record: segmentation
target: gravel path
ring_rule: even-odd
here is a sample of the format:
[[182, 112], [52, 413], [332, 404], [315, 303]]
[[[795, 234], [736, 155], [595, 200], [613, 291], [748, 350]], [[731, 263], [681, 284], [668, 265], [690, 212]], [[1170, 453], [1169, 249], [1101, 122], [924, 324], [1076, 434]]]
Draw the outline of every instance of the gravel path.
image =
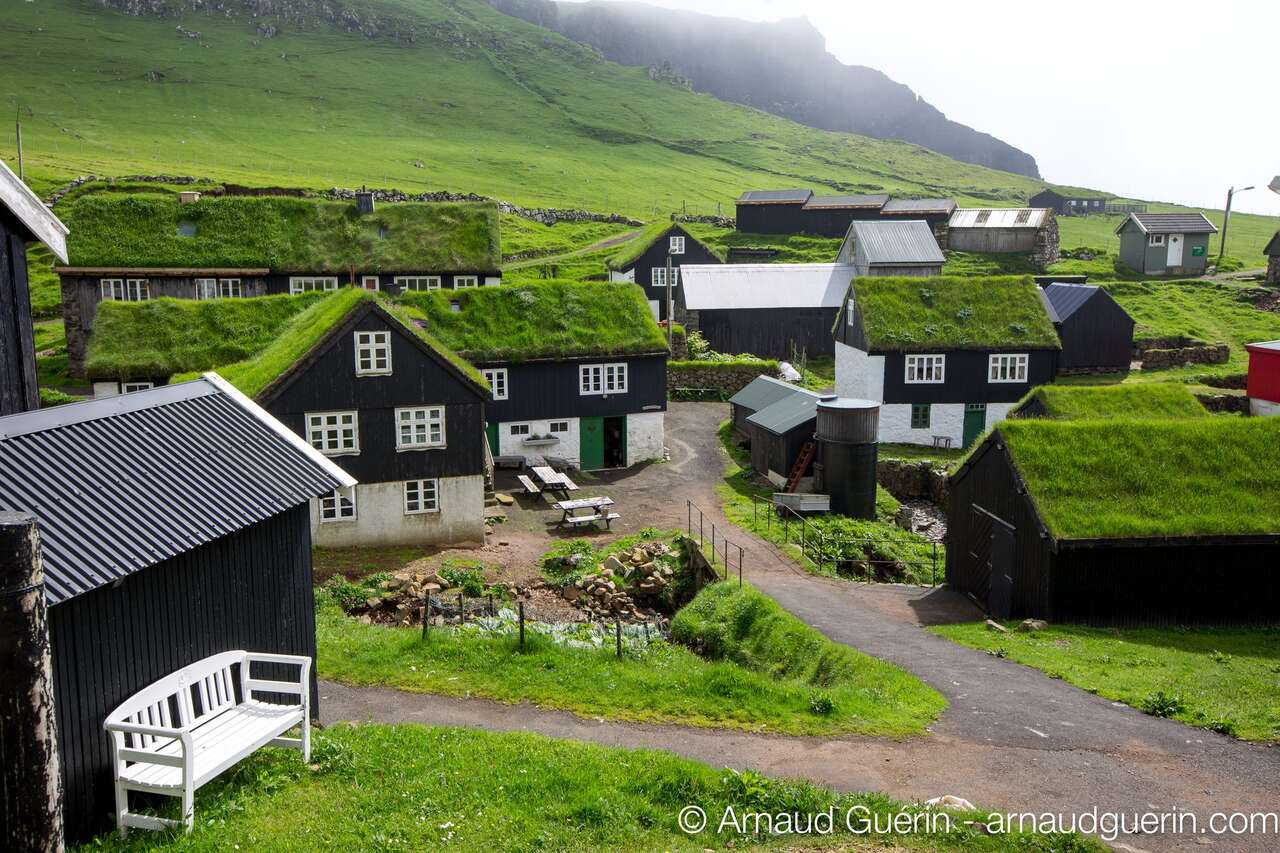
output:
[[[934, 637], [921, 625], [978, 618], [975, 608], [950, 591], [887, 585], [870, 586], [807, 575], [764, 541], [734, 528], [729, 538], [746, 549], [745, 577], [789, 610], [831, 638], [905, 667], [945, 695], [951, 705], [926, 736], [902, 741], [865, 738], [790, 738], [717, 730], [601, 722], [531, 707], [322, 684], [322, 719], [404, 720], [502, 730], [527, 730], [611, 745], [660, 747], [717, 765], [752, 767], [773, 774], [802, 777], [847, 790], [873, 789], [908, 800], [950, 793], [993, 808], [1052, 812], [1189, 810], [1200, 816], [1200, 830], [1217, 811], [1280, 811], [1280, 749], [1254, 745], [1151, 717], [1046, 677], [1039, 671]], [[727, 526], [714, 492], [725, 462], [714, 429], [728, 414], [724, 404], [672, 403], [666, 421], [672, 462], [602, 477], [601, 487], [625, 509], [620, 534], [647, 526], [684, 526], [687, 499], [695, 501], [720, 530]], [[1216, 837], [1200, 834], [1125, 837], [1131, 847], [1144, 850], [1200, 850], [1209, 843], [1221, 850], [1276, 850], [1280, 836]]]

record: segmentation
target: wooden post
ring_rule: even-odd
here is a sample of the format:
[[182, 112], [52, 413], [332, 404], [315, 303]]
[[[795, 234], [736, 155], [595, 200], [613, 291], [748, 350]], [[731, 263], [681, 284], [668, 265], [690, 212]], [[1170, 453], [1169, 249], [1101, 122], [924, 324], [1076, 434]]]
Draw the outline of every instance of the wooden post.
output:
[[617, 656], [620, 660], [622, 657], [622, 631], [620, 618], [616, 617], [615, 618], [616, 648]]
[[496, 616], [496, 612], [494, 608], [494, 599], [493, 594], [491, 591], [488, 595], [488, 608], [490, 616]]
[[458, 600], [460, 624], [465, 624], [466, 618], [464, 603], [464, 592], [459, 592]]
[[519, 645], [522, 650], [525, 644], [525, 619], [524, 602], [519, 600], [518, 605], [519, 633]]
[[422, 621], [422, 640], [429, 640], [430, 615], [431, 606], [429, 593], [426, 594], [424, 603]]
[[0, 825], [6, 827], [7, 849], [30, 851], [61, 851], [63, 847], [63, 800], [53, 688], [51, 654], [40, 547], [35, 518], [27, 513], [0, 512], [0, 680], [5, 686], [0, 692], [0, 793]]

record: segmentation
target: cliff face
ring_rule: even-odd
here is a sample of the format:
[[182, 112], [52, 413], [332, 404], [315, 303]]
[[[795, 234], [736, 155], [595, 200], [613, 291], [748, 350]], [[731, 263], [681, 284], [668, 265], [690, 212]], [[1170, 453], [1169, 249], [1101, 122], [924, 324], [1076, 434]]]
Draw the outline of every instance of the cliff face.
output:
[[1034, 157], [988, 134], [951, 120], [908, 88], [870, 67], [844, 65], [826, 51], [824, 37], [802, 17], [771, 23], [756, 23], [628, 3], [605, 2], [557, 3], [552, 0], [488, 0], [500, 11], [555, 31], [598, 50], [606, 59], [626, 65], [666, 68], [697, 90], [728, 101], [744, 104], [816, 128], [912, 142], [966, 162], [1039, 178]]

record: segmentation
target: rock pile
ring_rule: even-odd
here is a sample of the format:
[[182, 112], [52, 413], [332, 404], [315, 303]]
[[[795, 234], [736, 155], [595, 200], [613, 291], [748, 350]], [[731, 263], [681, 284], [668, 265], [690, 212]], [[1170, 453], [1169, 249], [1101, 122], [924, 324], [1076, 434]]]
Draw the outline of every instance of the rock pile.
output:
[[640, 599], [659, 596], [674, 577], [674, 569], [659, 559], [672, 550], [665, 543], [652, 542], [638, 545], [629, 551], [609, 556], [593, 573], [586, 574], [573, 584], [565, 587], [563, 594], [567, 601], [576, 602], [595, 618], [620, 618], [626, 620], [642, 617], [632, 593]]

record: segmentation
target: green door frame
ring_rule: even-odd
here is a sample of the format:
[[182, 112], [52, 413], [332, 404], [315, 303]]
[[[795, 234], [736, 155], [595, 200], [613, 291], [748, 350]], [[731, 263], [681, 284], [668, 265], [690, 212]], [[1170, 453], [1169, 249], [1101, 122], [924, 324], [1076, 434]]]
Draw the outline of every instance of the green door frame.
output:
[[495, 423], [486, 424], [485, 431], [491, 454], [494, 456], [500, 455], [499, 450], [498, 431], [499, 425]]
[[604, 442], [603, 417], [583, 417], [579, 418], [580, 444], [580, 468], [585, 471], [592, 470], [598, 470], [604, 467]]
[[983, 433], [986, 427], [986, 419], [987, 407], [985, 403], [965, 404], [963, 423], [963, 429], [962, 446], [967, 448]]

